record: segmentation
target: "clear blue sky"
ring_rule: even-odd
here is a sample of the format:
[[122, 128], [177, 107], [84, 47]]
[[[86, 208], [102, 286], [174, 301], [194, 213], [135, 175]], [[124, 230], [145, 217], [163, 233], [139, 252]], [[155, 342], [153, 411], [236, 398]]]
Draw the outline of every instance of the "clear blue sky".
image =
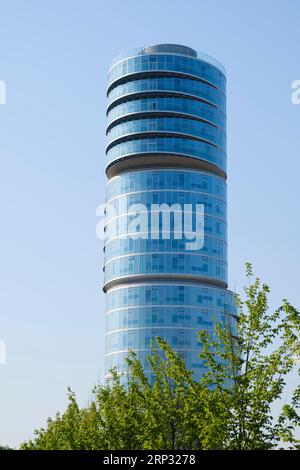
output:
[[122, 51], [137, 46], [168, 42], [181, 43], [213, 55], [226, 66], [228, 78], [229, 241], [229, 269], [230, 287], [239, 290], [243, 284], [243, 263], [251, 260], [258, 274], [272, 286], [272, 306], [285, 297], [300, 308], [299, 279], [300, 252], [299, 241], [300, 106], [291, 104], [291, 82], [300, 78], [300, 3], [296, 0], [283, 1], [183, 0], [122, 1], [36, 0], [0, 0], [0, 80], [6, 81], [7, 105], [0, 105], [0, 202], [1, 206], [0, 323], [0, 340], [6, 341], [7, 365], [0, 365], [0, 443], [14, 445], [31, 436], [34, 428], [42, 425], [47, 417], [65, 406], [66, 386], [71, 385], [83, 404], [88, 400], [90, 387], [103, 377], [104, 331], [104, 296], [101, 292], [102, 274], [102, 244], [96, 237], [96, 206], [104, 200], [105, 85], [107, 69], [113, 56]]

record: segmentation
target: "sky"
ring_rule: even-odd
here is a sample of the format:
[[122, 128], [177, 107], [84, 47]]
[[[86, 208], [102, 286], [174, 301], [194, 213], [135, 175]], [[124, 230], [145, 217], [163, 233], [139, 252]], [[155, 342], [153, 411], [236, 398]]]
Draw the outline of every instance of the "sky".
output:
[[229, 274], [230, 288], [240, 292], [244, 284], [244, 262], [251, 261], [257, 274], [271, 286], [270, 306], [276, 306], [284, 297], [300, 309], [299, 276], [300, 255], [299, 242], [300, 105], [291, 103], [292, 81], [300, 79], [300, 3], [296, 0], [253, 0], [249, 1], [227, 0], [148, 1], [136, 0], [85, 1], [71, 0], [0, 0], [0, 78], [6, 86], [6, 104], [0, 104], [0, 212], [1, 216], [0, 271], [0, 339], [6, 347], [6, 364], [0, 364], [0, 443], [15, 446], [33, 435], [33, 430], [45, 424], [46, 418], [65, 408], [67, 385], [75, 391], [81, 404], [89, 402], [92, 385], [103, 381], [104, 361], [104, 295], [102, 291], [102, 242], [96, 238], [96, 208], [104, 199], [106, 76], [111, 61], [115, 55], [127, 49], [160, 43], [178, 43], [208, 53], [223, 63], [227, 71], [228, 89], [228, 174]]

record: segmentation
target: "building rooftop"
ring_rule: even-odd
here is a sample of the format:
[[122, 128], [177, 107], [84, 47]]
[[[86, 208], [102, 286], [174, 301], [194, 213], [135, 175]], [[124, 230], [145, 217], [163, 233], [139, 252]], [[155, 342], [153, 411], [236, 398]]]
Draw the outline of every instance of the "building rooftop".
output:
[[156, 44], [158, 45], [146, 46], [137, 48], [126, 51], [115, 56], [110, 65], [110, 68], [117, 63], [127, 58], [132, 57], [139, 55], [150, 54], [175, 54], [183, 56], [192, 57], [198, 59], [211, 65], [217, 68], [226, 76], [226, 71], [223, 65], [218, 61], [209, 55], [205, 53], [195, 50], [189, 47], [183, 45], [173, 44]]

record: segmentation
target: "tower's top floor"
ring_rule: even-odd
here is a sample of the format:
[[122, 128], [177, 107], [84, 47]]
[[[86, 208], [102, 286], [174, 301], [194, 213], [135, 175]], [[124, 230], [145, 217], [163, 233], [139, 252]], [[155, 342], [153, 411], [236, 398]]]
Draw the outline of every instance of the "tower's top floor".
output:
[[194, 58], [213, 66], [219, 69], [226, 77], [226, 71], [223, 65], [218, 61], [214, 58], [207, 54], [199, 51], [197, 51], [192, 48], [183, 45], [173, 44], [157, 44], [157, 45], [141, 47], [129, 50], [115, 56], [111, 63], [111, 67], [112, 67], [121, 61], [132, 57], [139, 56], [155, 54], [168, 54], [184, 56]]
[[226, 79], [223, 66], [209, 56], [186, 46], [173, 44], [160, 44], [132, 50], [117, 57], [109, 71], [107, 89], [107, 124], [106, 171], [109, 179], [123, 171], [159, 166], [170, 167], [175, 165], [184, 168], [196, 168], [214, 173], [226, 179]]

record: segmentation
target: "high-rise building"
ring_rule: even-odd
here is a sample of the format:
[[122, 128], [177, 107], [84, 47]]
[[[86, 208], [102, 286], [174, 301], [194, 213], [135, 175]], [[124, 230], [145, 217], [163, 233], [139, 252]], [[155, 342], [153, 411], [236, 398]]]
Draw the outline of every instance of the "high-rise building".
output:
[[[150, 352], [150, 340], [156, 336], [163, 337], [184, 357], [188, 368], [193, 370], [198, 379], [204, 370], [198, 355], [197, 331], [204, 329], [212, 332], [215, 322], [228, 322], [235, 317], [234, 295], [227, 288], [226, 155], [226, 80], [223, 66], [207, 55], [181, 45], [162, 44], [131, 51], [116, 58], [108, 73], [108, 88], [106, 170], [108, 180], [106, 192], [107, 210], [104, 275], [104, 290], [106, 294], [106, 374], [114, 365], [121, 371], [126, 371], [124, 359], [130, 349], [136, 352], [148, 372], [146, 357]], [[202, 243], [191, 243], [191, 232], [195, 231], [197, 225]], [[189, 233], [184, 228], [184, 219], [192, 221]], [[157, 231], [153, 229], [154, 221], [158, 222]]]

